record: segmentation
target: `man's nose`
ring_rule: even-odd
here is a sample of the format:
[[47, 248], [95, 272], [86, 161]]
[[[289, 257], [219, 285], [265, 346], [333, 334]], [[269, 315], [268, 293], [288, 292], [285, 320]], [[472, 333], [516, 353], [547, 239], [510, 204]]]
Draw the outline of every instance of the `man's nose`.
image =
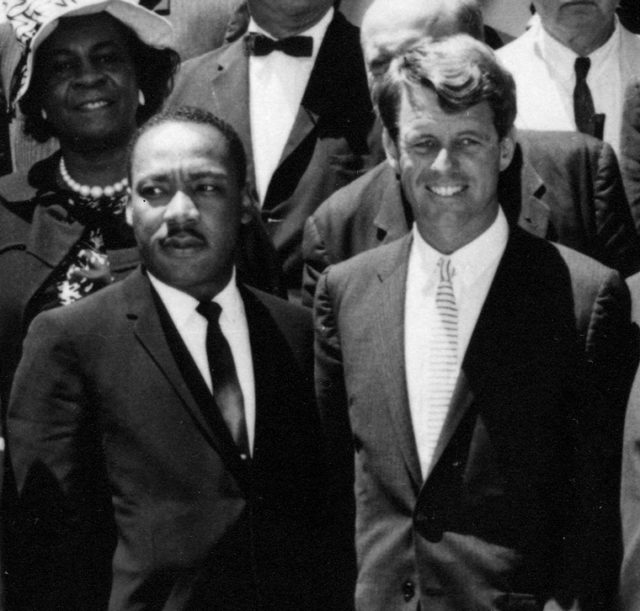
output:
[[165, 220], [182, 223], [186, 221], [192, 221], [197, 219], [199, 215], [198, 209], [189, 195], [183, 191], [180, 190], [175, 193], [169, 202], [164, 212]]
[[438, 152], [435, 158], [432, 163], [432, 169], [441, 172], [445, 172], [449, 171], [452, 167], [454, 162], [450, 152], [447, 148], [443, 146]]

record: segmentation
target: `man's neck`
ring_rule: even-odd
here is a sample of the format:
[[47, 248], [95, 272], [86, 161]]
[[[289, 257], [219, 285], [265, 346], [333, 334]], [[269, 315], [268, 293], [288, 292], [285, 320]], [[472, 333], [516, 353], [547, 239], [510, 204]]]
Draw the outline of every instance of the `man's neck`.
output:
[[314, 9], [309, 9], [303, 13], [292, 15], [286, 15], [269, 7], [264, 5], [260, 0], [254, 0], [249, 2], [251, 16], [259, 27], [276, 39], [284, 38], [302, 33], [314, 26], [324, 17], [331, 7], [331, 5], [327, 6], [326, 3], [319, 3], [318, 7]]
[[578, 55], [585, 57], [589, 55], [604, 45], [612, 35], [615, 29], [615, 20], [606, 27], [604, 27], [595, 32], [586, 29], [577, 31], [573, 30], [569, 31], [565, 30], [556, 30], [543, 25], [546, 32], [552, 37]]

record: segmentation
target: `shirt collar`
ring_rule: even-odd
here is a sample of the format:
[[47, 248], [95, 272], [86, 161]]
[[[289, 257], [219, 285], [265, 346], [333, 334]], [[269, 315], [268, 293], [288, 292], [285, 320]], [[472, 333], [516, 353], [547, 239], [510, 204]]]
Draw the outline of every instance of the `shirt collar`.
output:
[[[323, 40], [330, 23], [333, 18], [335, 10], [332, 6], [326, 13], [315, 25], [305, 31], [299, 33], [298, 36], [309, 36], [313, 38], [313, 56], [314, 60], [317, 55], [320, 46]], [[263, 35], [273, 39], [272, 35], [268, 33], [255, 22], [253, 18], [251, 18], [249, 23], [248, 30], [249, 33], [255, 33]]]
[[[199, 301], [190, 295], [181, 290], [164, 283], [147, 271], [147, 274], [152, 285], [157, 292], [166, 308], [172, 320], [178, 329], [183, 328], [187, 323], [189, 319], [196, 311]], [[242, 299], [236, 284], [236, 273], [234, 268], [229, 282], [212, 300], [220, 305], [222, 309], [221, 319], [225, 318], [231, 323], [237, 320], [242, 311]]]
[[[558, 41], [546, 32], [539, 18], [533, 22], [531, 29], [534, 33], [536, 46], [545, 63], [552, 66], [562, 79], [567, 81], [573, 78], [575, 73], [574, 64], [578, 54]], [[591, 61], [592, 69], [597, 70], [619, 48], [621, 35], [618, 17], [614, 16], [615, 21], [613, 33], [605, 43], [588, 56]]]
[[[464, 284], [470, 284], [501, 257], [505, 250], [509, 234], [509, 229], [506, 217], [501, 207], [499, 207], [496, 219], [481, 235], [448, 256], [451, 260], [456, 273], [456, 277]], [[415, 222], [412, 229], [414, 243], [423, 268], [429, 273], [436, 268], [438, 260], [444, 255], [435, 249], [423, 239]]]

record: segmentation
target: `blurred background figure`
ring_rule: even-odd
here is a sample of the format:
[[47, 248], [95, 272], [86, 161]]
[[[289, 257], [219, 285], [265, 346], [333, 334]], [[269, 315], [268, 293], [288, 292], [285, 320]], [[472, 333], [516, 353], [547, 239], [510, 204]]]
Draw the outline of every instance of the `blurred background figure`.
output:
[[640, 76], [640, 39], [621, 24], [615, 12], [620, 0], [597, 0], [593, 2], [578, 3], [565, 0], [534, 0], [533, 5], [537, 14], [530, 27], [523, 35], [498, 51], [498, 56], [513, 74], [517, 84], [518, 114], [516, 125], [521, 128], [549, 130], [576, 130], [604, 139], [613, 146], [617, 154], [620, 150], [620, 134], [624, 91], [631, 80]]

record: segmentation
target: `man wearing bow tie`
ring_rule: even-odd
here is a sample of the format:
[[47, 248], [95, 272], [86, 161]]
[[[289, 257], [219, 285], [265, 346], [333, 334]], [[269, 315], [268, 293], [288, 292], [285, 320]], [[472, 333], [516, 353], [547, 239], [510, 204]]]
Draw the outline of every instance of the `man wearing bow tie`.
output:
[[294, 290], [300, 288], [302, 270], [301, 243], [304, 221], [327, 197], [383, 158], [368, 92], [363, 60], [359, 44], [359, 31], [337, 11], [332, 0], [249, 0], [250, 19], [248, 35], [228, 46], [186, 62], [181, 70], [168, 106], [188, 104], [206, 108], [228, 120], [241, 136], [249, 157], [248, 178], [283, 265], [287, 287]]

